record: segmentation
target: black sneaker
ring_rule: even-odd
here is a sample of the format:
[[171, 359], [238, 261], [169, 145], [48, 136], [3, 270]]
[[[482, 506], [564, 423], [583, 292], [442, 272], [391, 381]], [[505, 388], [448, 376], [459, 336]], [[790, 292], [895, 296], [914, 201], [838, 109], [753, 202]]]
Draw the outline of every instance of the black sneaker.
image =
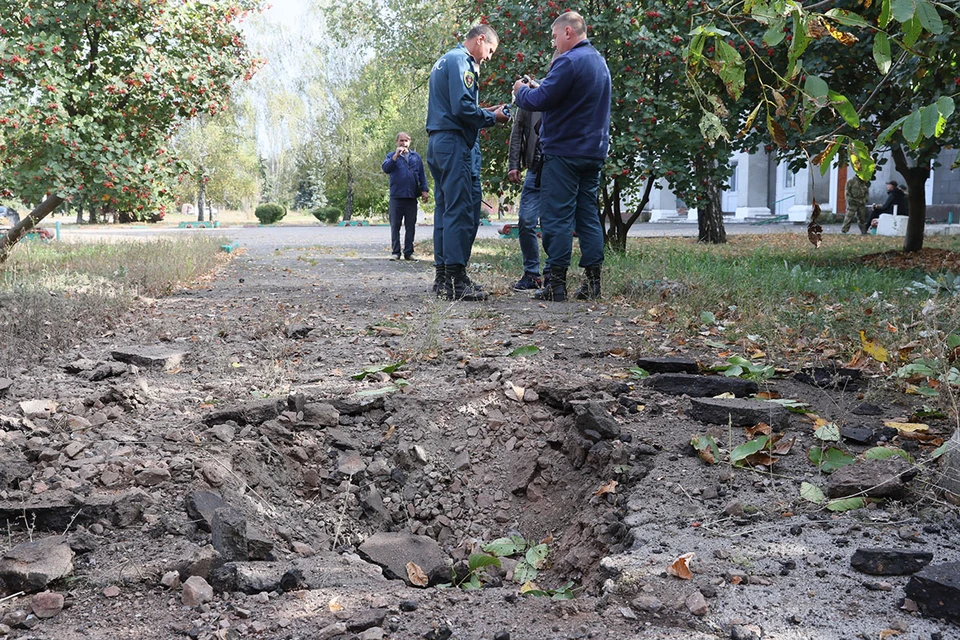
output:
[[512, 286], [515, 291], [527, 291], [540, 289], [542, 286], [542, 281], [538, 274], [528, 273], [524, 273], [522, 277]]
[[405, 254], [403, 258], [404, 260], [409, 261], [417, 261], [417, 259], [412, 255], [414, 254]]

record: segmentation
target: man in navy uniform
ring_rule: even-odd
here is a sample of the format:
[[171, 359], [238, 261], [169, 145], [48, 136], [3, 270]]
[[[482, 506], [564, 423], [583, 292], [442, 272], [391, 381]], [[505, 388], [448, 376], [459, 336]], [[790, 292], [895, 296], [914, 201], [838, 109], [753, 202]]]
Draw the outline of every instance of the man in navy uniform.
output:
[[382, 166], [382, 171], [390, 176], [389, 218], [391, 227], [391, 240], [392, 258], [399, 261], [401, 252], [400, 227], [404, 226], [403, 258], [407, 260], [413, 260], [414, 241], [417, 212], [417, 196], [425, 203], [428, 197], [428, 191], [423, 161], [419, 155], [410, 149], [411, 137], [405, 132], [399, 132], [396, 138], [396, 150], [387, 154]]
[[542, 151], [540, 220], [543, 246], [547, 256], [543, 288], [534, 293], [537, 299], [560, 301], [567, 299], [566, 274], [571, 261], [573, 231], [577, 232], [581, 253], [580, 266], [584, 267], [586, 278], [573, 297], [580, 299], [600, 298], [601, 267], [603, 262], [603, 230], [599, 220], [597, 197], [601, 171], [609, 145], [611, 78], [605, 61], [587, 39], [584, 19], [578, 13], [570, 11], [560, 15], [552, 24], [552, 38], [557, 54], [547, 75], [536, 89], [519, 80], [514, 85], [517, 106], [524, 110], [541, 112], [541, 145]]
[[477, 25], [469, 31], [464, 42], [447, 53], [436, 62], [430, 74], [428, 110], [426, 128], [429, 135], [427, 162], [435, 181], [434, 247], [436, 275], [434, 289], [438, 295], [450, 299], [473, 301], [486, 300], [487, 294], [471, 283], [465, 271], [476, 229], [476, 199], [473, 180], [473, 153], [480, 129], [509, 119], [502, 105], [493, 110], [479, 108], [477, 78], [480, 64], [489, 60], [498, 47], [498, 36], [489, 25]]

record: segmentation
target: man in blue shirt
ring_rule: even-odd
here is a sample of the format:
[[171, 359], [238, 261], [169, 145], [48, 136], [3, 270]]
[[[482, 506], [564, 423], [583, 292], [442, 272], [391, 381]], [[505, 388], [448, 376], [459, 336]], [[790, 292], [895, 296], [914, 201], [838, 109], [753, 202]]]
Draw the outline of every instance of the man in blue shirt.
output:
[[567, 299], [566, 276], [572, 253], [572, 234], [576, 230], [581, 252], [580, 264], [586, 271], [584, 282], [574, 295], [575, 299], [595, 299], [600, 297], [601, 268], [603, 261], [603, 230], [599, 218], [597, 198], [601, 171], [609, 145], [611, 78], [605, 61], [587, 39], [584, 19], [577, 12], [562, 13], [552, 24], [552, 36], [557, 55], [539, 87], [532, 88], [519, 79], [514, 86], [517, 106], [525, 110], [542, 112], [541, 129], [542, 154], [540, 218], [543, 244], [547, 257], [543, 288], [534, 293], [537, 299], [560, 301]]
[[404, 227], [403, 257], [407, 260], [413, 260], [413, 247], [417, 214], [417, 196], [426, 202], [428, 195], [427, 183], [422, 159], [416, 152], [409, 150], [411, 139], [408, 133], [400, 132], [396, 138], [396, 151], [388, 153], [382, 165], [382, 171], [390, 176], [389, 216], [391, 228], [391, 238], [392, 256], [394, 260], [399, 260], [401, 251], [400, 238], [400, 226]]
[[430, 74], [428, 109], [426, 128], [429, 135], [427, 162], [434, 179], [435, 197], [434, 232], [434, 247], [436, 274], [434, 288], [438, 296], [450, 299], [474, 301], [486, 300], [487, 294], [472, 284], [465, 271], [476, 229], [476, 199], [473, 180], [473, 151], [481, 128], [509, 120], [501, 105], [494, 110], [479, 108], [477, 78], [480, 64], [489, 60], [498, 47], [497, 33], [487, 25], [477, 25], [469, 31], [464, 42], [447, 53], [436, 62]]

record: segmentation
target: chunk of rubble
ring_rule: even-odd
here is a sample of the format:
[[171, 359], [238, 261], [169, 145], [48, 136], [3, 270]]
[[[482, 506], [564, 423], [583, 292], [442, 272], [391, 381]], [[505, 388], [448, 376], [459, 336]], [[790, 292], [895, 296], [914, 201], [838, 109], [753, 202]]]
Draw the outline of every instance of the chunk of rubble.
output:
[[6, 585], [8, 590], [32, 592], [39, 591], [55, 580], [68, 576], [72, 573], [74, 552], [66, 542], [63, 536], [53, 536], [19, 544], [0, 556], [0, 578]]
[[830, 475], [827, 485], [826, 492], [829, 498], [842, 498], [856, 496], [880, 498], [903, 499], [907, 490], [907, 483], [917, 475], [918, 470], [901, 458], [897, 457], [884, 460], [859, 460], [836, 471]]
[[393, 579], [402, 579], [414, 586], [408, 576], [407, 564], [413, 562], [428, 576], [430, 585], [450, 581], [450, 559], [442, 550], [436, 541], [428, 537], [404, 532], [382, 532], [373, 535], [359, 546], [358, 551], [363, 558], [381, 567], [386, 577]]
[[921, 571], [913, 575], [905, 588], [906, 595], [916, 603], [923, 614], [928, 616], [950, 620], [955, 624], [960, 624], [960, 561], [928, 566]]
[[204, 423], [210, 426], [232, 421], [241, 426], [250, 425], [259, 425], [269, 420], [277, 418], [286, 408], [286, 400], [279, 398], [268, 398], [270, 399], [257, 400], [222, 408], [211, 412], [203, 418]]
[[190, 354], [190, 350], [176, 349], [161, 345], [135, 346], [118, 348], [111, 351], [111, 357], [117, 361], [149, 368], [154, 368], [169, 371], [178, 368], [186, 357]]
[[719, 376], [705, 376], [682, 373], [664, 373], [653, 375], [646, 379], [645, 384], [656, 391], [672, 395], [686, 395], [692, 397], [711, 397], [729, 393], [737, 397], [743, 397], [752, 395], [758, 392], [759, 388], [756, 382], [735, 377]]
[[789, 426], [790, 411], [777, 403], [762, 400], [735, 398], [691, 398], [692, 407], [689, 416], [706, 423], [726, 425], [732, 422], [732, 426], [752, 426], [762, 422], [781, 430]]
[[851, 567], [858, 571], [872, 575], [906, 575], [913, 574], [921, 570], [933, 560], [933, 554], [927, 551], [903, 549], [881, 548], [858, 548], [851, 558]]
[[669, 373], [682, 373], [695, 374], [699, 373], [699, 366], [696, 360], [691, 358], [675, 357], [639, 357], [636, 362], [636, 366], [642, 368], [650, 374]]

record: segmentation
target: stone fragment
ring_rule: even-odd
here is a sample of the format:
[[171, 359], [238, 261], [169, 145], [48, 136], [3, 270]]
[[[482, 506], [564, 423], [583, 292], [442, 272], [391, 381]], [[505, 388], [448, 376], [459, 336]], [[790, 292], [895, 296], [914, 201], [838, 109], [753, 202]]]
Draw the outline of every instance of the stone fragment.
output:
[[751, 426], [764, 422], [777, 429], [782, 430], [789, 426], [790, 411], [777, 403], [762, 400], [733, 398], [691, 398], [691, 406], [690, 416], [700, 421], [715, 424], [727, 425], [732, 421], [732, 426]]
[[223, 561], [219, 553], [214, 549], [212, 545], [206, 545], [203, 547], [195, 547], [184, 560], [181, 561], [176, 567], [182, 581], [193, 575], [208, 578], [215, 568], [221, 565]]
[[171, 476], [169, 469], [158, 467], [147, 467], [136, 472], [134, 478], [135, 482], [138, 486], [151, 487], [170, 480]]
[[348, 632], [358, 633], [374, 627], [381, 627], [387, 615], [387, 609], [381, 608], [371, 608], [354, 615], [346, 622]]
[[59, 593], [46, 591], [34, 595], [31, 599], [30, 604], [32, 612], [40, 619], [46, 619], [54, 617], [60, 613], [64, 606], [64, 596]]
[[442, 550], [436, 541], [428, 537], [404, 532], [381, 532], [370, 537], [359, 546], [358, 551], [365, 559], [382, 567], [387, 578], [408, 580], [407, 563], [412, 562], [419, 566], [430, 579], [430, 585], [450, 580], [450, 560]]
[[355, 450], [360, 451], [362, 447], [359, 441], [342, 429], [336, 428], [327, 428], [324, 432], [326, 436], [329, 440], [331, 445], [342, 450]]
[[756, 625], [736, 625], [731, 628], [730, 635], [731, 640], [762, 640], [762, 631], [760, 627]]
[[909, 575], [921, 570], [933, 560], [933, 552], [914, 550], [882, 548], [858, 548], [851, 558], [851, 567], [861, 572], [873, 575]]
[[52, 581], [62, 578], [72, 573], [74, 553], [62, 536], [53, 536], [19, 544], [7, 551], [0, 559], [0, 580], [6, 583], [8, 590], [32, 592], [41, 590]]
[[588, 401], [584, 402], [570, 402], [576, 415], [575, 425], [582, 434], [591, 431], [598, 434], [600, 438], [609, 440], [619, 438], [621, 431], [619, 424], [611, 417], [602, 404], [596, 401]]
[[368, 629], [358, 634], [358, 640], [383, 640], [385, 637], [385, 632], [383, 628], [376, 626]]
[[341, 622], [337, 622], [329, 625], [317, 631], [314, 637], [318, 640], [328, 640], [347, 633], [347, 628], [345, 623]]
[[174, 349], [161, 345], [151, 346], [134, 346], [115, 349], [111, 351], [111, 357], [118, 361], [149, 368], [155, 368], [169, 371], [177, 368], [189, 354], [189, 350]]
[[214, 512], [219, 508], [229, 506], [217, 493], [206, 491], [195, 491], [188, 494], [185, 498], [185, 509], [187, 514], [196, 524], [199, 529], [206, 531], [211, 531], [211, 526], [214, 516]]
[[855, 391], [860, 387], [859, 382], [862, 377], [862, 371], [858, 369], [833, 366], [829, 367], [808, 367], [794, 374], [794, 379], [800, 382], [821, 388], [825, 388], [850, 391]]
[[42, 419], [49, 419], [57, 411], [58, 405], [56, 401], [52, 400], [43, 399], [41, 400], [35, 400], [21, 401], [19, 404], [20, 409], [25, 418], [29, 420]]
[[642, 368], [650, 374], [671, 373], [680, 373], [695, 374], [699, 373], [699, 366], [696, 360], [690, 358], [676, 357], [640, 357], [636, 362], [636, 366]]
[[726, 393], [731, 393], [738, 397], [751, 396], [759, 390], [758, 383], [740, 378], [723, 376], [709, 376], [693, 375], [682, 373], [664, 373], [651, 376], [644, 381], [646, 385], [662, 393], [673, 395], [686, 395], [692, 397], [711, 397]]
[[896, 457], [884, 460], [861, 460], [840, 469], [830, 475], [827, 485], [827, 495], [831, 498], [840, 498], [860, 495], [865, 497], [901, 499], [905, 496], [907, 482], [917, 475], [918, 471], [902, 458]]
[[180, 574], [176, 571], [168, 571], [162, 576], [160, 581], [161, 585], [171, 590], [178, 589], [181, 585]]
[[13, 384], [13, 380], [9, 378], [0, 377], [0, 396], [6, 395], [9, 390]]
[[327, 427], [336, 427], [339, 423], [340, 412], [331, 404], [322, 402], [306, 403], [303, 409], [303, 420], [305, 422]]
[[211, 524], [212, 537], [211, 541], [214, 548], [225, 561], [248, 560], [247, 522], [242, 513], [231, 507], [227, 506], [216, 509]]
[[340, 413], [352, 416], [383, 408], [385, 400], [383, 396], [360, 396], [355, 394], [330, 401], [333, 405]]
[[277, 418], [286, 407], [286, 400], [279, 398], [270, 398], [261, 400], [256, 400], [216, 410], [204, 417], [203, 421], [210, 426], [231, 421], [241, 426], [261, 424], [269, 420]]
[[685, 605], [689, 612], [697, 616], [704, 616], [709, 611], [709, 607], [702, 593], [698, 590], [690, 594], [685, 600]]
[[843, 426], [840, 431], [840, 435], [846, 440], [856, 444], [867, 445], [875, 443], [877, 440], [875, 430], [865, 427]]
[[851, 411], [854, 415], [869, 416], [880, 416], [884, 414], [884, 410], [881, 406], [871, 403], [861, 403]]
[[110, 585], [103, 589], [102, 594], [107, 598], [115, 598], [119, 596], [121, 592], [120, 588], [115, 585]]
[[219, 591], [242, 592], [250, 595], [281, 590], [280, 586], [282, 578], [286, 573], [286, 567], [275, 563], [228, 562], [214, 570], [210, 577], [211, 582]]
[[337, 469], [340, 473], [348, 476], [352, 476], [362, 472], [366, 469], [366, 465], [358, 452], [354, 450], [349, 450], [340, 454], [337, 465]]
[[192, 608], [198, 607], [200, 605], [213, 600], [213, 589], [204, 579], [198, 576], [191, 576], [182, 584], [181, 599], [183, 605]]
[[653, 596], [638, 596], [632, 600], [632, 607], [640, 611], [652, 613], [658, 613], [663, 607], [663, 603], [657, 598]]
[[370, 483], [368, 489], [362, 495], [360, 499], [360, 503], [366, 515], [372, 517], [376, 516], [387, 522], [391, 522], [391, 513], [384, 502], [379, 490], [375, 483]]
[[307, 337], [314, 328], [308, 325], [300, 324], [291, 324], [286, 326], [285, 331], [287, 338], [296, 339], [301, 339]]
[[928, 616], [950, 620], [955, 624], [960, 624], [960, 561], [928, 566], [921, 571], [913, 575], [905, 588], [906, 595], [915, 602], [923, 614]]
[[575, 386], [568, 387], [554, 386], [547, 383], [538, 383], [537, 391], [540, 398], [547, 405], [563, 411], [570, 411], [570, 399], [583, 389]]

